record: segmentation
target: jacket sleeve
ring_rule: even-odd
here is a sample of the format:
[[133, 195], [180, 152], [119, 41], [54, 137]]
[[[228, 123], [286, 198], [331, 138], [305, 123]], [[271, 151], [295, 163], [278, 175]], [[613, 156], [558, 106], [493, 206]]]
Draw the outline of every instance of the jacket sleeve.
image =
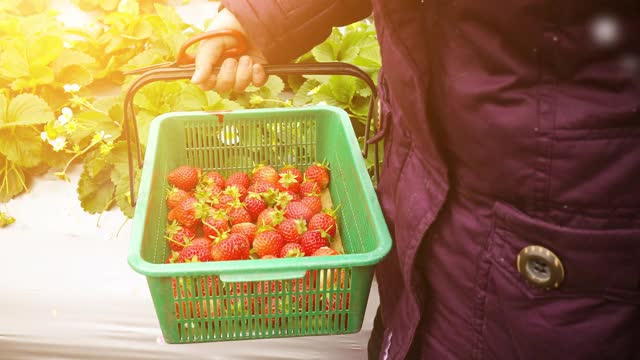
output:
[[254, 43], [263, 53], [271, 63], [281, 63], [289, 61], [303, 54], [326, 39], [330, 34], [332, 27], [344, 26], [365, 18], [372, 13], [370, 0], [223, 0], [221, 4], [234, 14]]

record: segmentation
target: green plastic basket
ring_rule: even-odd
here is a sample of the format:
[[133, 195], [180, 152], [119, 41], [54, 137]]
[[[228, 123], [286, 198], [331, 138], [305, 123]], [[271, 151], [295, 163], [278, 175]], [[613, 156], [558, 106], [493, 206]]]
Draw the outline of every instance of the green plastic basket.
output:
[[[146, 276], [157, 315], [165, 340], [169, 343], [185, 343], [318, 335], [331, 335], [358, 332], [362, 326], [375, 266], [390, 251], [391, 239], [349, 118], [344, 110], [328, 106], [313, 106], [304, 108], [245, 110], [235, 111], [218, 116], [204, 112], [181, 112], [164, 114], [153, 120], [150, 130], [133, 224], [128, 262], [134, 270]], [[215, 170], [227, 175], [235, 171], [250, 171], [256, 162], [279, 166], [286, 162], [304, 168], [316, 160], [327, 160], [331, 168], [330, 194], [334, 204], [340, 204], [338, 222], [345, 255], [337, 256], [174, 264], [164, 264], [170, 250], [164, 237], [167, 209], [165, 198], [169, 170], [183, 164], [197, 165], [205, 171]]]

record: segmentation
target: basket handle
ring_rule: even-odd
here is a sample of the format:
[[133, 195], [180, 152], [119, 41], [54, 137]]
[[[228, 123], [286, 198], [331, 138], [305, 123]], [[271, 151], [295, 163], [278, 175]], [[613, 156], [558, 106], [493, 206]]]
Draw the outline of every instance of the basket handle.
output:
[[[368, 158], [368, 145], [373, 143], [375, 160], [374, 175], [377, 180], [379, 176], [378, 142], [382, 137], [378, 115], [377, 92], [376, 86], [368, 74], [360, 68], [350, 64], [339, 62], [327, 62], [323, 63], [310, 63], [275, 65], [264, 65], [264, 69], [267, 75], [348, 75], [357, 77], [364, 81], [372, 91], [367, 120], [365, 125], [364, 140], [362, 155]], [[150, 83], [158, 81], [179, 80], [190, 79], [194, 71], [194, 65], [190, 66], [152, 69], [144, 73], [131, 83], [124, 97], [124, 134], [127, 142], [131, 206], [135, 207], [135, 202], [134, 186], [135, 178], [133, 160], [133, 152], [135, 147], [136, 158], [139, 168], [142, 168], [142, 156], [137, 123], [134, 110], [133, 101], [135, 95], [141, 88]], [[370, 135], [371, 123], [375, 119], [376, 134], [372, 138]], [[219, 72], [219, 67], [211, 69], [215, 73]]]

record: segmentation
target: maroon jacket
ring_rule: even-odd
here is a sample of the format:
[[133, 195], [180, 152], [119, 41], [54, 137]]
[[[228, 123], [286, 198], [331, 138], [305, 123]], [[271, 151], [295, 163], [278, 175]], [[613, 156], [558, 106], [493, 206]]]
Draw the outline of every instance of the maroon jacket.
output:
[[[234, 13], [271, 62], [285, 62], [308, 50], [327, 36], [332, 26], [345, 25], [367, 16], [373, 9], [383, 58], [380, 86], [382, 114], [389, 123], [379, 197], [394, 238], [394, 248], [377, 269], [385, 331], [381, 357], [400, 359], [406, 356], [413, 342], [415, 354], [436, 359], [452, 358], [551, 359], [640, 359], [640, 351], [633, 341], [640, 339], [640, 104], [640, 3], [636, 0], [603, 2], [574, 0], [562, 2], [535, 0], [492, 1], [472, 0], [372, 0], [333, 0], [226, 0], [222, 3]], [[542, 291], [525, 281], [525, 272], [517, 267], [518, 256], [531, 244], [552, 251], [565, 270], [557, 288]]]

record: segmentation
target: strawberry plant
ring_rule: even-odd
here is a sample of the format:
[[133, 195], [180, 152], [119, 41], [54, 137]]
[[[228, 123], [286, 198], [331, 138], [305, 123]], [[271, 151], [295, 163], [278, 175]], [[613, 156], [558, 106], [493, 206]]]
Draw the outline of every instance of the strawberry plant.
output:
[[[136, 0], [70, 0], [81, 10], [91, 12], [93, 20], [82, 27], [65, 26], [49, 0], [21, 0], [0, 3], [0, 203], [4, 203], [28, 190], [32, 179], [49, 174], [69, 182], [69, 169], [80, 168], [77, 191], [79, 203], [87, 213], [101, 213], [117, 206], [128, 218], [133, 216], [130, 199], [126, 144], [122, 134], [124, 90], [135, 77], [122, 74], [127, 70], [172, 60], [184, 41], [203, 30], [186, 22], [164, 1]], [[229, 110], [247, 108], [304, 106], [316, 102], [342, 107], [351, 115], [356, 133], [362, 136], [371, 93], [362, 80], [344, 76], [291, 76], [284, 78], [272, 76], [262, 88], [251, 86], [242, 94], [220, 94], [213, 91], [204, 91], [187, 81], [157, 82], [141, 88], [134, 101], [143, 151], [151, 120], [161, 114], [172, 111], [207, 110]], [[343, 61], [362, 67], [376, 82], [381, 60], [373, 26], [368, 20], [333, 31], [326, 41], [294, 61], [301, 62]], [[282, 188], [291, 189], [290, 194], [266, 198], [268, 204], [281, 203], [283, 210], [299, 189], [293, 180], [301, 174], [263, 172], [264, 182], [246, 190], [251, 193], [270, 188], [272, 193]], [[265, 133], [278, 141], [280, 128], [264, 128]], [[252, 221], [257, 219], [261, 204], [256, 204], [255, 212], [249, 211]], [[238, 185], [246, 184], [246, 178], [240, 175], [232, 182]], [[308, 130], [301, 126], [297, 131], [300, 137], [308, 136]], [[203, 196], [207, 187], [195, 190], [194, 197]], [[133, 181], [137, 189], [140, 173]], [[234, 142], [233, 131], [227, 140]], [[371, 169], [373, 164], [370, 159], [367, 164]]]

